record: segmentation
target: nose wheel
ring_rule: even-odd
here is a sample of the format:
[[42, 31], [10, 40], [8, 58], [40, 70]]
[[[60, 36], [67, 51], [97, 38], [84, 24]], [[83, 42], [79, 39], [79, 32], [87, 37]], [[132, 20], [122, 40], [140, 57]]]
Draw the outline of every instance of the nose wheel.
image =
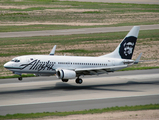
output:
[[76, 81], [77, 84], [82, 84], [83, 80], [81, 78], [77, 78]]
[[22, 81], [22, 77], [21, 76], [17, 79], [20, 81]]

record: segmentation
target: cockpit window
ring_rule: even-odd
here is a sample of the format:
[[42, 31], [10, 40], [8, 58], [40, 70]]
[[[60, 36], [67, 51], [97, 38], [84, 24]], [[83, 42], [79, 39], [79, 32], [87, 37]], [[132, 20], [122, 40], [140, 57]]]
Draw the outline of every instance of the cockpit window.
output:
[[13, 59], [10, 61], [15, 62], [20, 62], [20, 60], [18, 59]]
[[20, 62], [20, 60], [16, 59], [15, 62]]

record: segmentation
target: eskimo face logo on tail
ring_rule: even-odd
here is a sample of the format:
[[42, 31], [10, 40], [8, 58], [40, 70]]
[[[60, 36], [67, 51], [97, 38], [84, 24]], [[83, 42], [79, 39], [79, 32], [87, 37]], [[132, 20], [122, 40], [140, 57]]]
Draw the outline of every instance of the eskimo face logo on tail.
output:
[[137, 38], [135, 37], [131, 37], [133, 36], [129, 37], [126, 37], [122, 43], [120, 44], [119, 53], [122, 59], [131, 59], [133, 54], [134, 49], [136, 42]]
[[133, 50], [134, 43], [130, 42], [126, 43], [125, 42], [123, 46], [124, 48], [124, 52], [125, 56], [127, 56], [131, 54], [132, 54]]

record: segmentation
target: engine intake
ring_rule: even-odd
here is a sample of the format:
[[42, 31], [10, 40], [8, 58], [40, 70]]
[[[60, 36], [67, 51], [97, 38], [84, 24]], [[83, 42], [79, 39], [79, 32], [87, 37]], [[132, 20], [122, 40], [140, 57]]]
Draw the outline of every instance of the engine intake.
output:
[[58, 70], [56, 73], [57, 78], [62, 79], [74, 79], [76, 76], [76, 72], [71, 70]]

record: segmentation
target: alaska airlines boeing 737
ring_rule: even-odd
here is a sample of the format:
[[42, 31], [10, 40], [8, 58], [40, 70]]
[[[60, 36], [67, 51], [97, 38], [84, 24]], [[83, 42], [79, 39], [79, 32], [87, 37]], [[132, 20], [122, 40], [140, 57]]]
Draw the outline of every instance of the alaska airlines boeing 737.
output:
[[56, 74], [57, 78], [61, 79], [64, 82], [68, 82], [69, 79], [77, 79], [75, 80], [77, 84], [81, 84], [83, 81], [80, 77], [80, 76], [87, 75], [97, 75], [116, 71], [130, 66], [138, 63], [141, 57], [141, 53], [139, 56], [135, 61], [132, 58], [133, 53], [137, 39], [139, 31], [140, 26], [134, 26], [119, 45], [117, 47], [113, 52], [102, 56], [96, 57], [90, 57], [70, 56], [55, 56], [54, 54], [56, 47], [56, 45], [50, 53], [50, 55], [29, 55], [21, 56], [14, 58], [10, 61], [5, 64], [4, 65], [5, 68], [11, 71], [15, 74], [16, 74], [20, 75], [19, 80], [22, 80], [22, 76], [21, 78], [22, 73], [30, 73], [38, 75], [44, 75], [48, 76]]

